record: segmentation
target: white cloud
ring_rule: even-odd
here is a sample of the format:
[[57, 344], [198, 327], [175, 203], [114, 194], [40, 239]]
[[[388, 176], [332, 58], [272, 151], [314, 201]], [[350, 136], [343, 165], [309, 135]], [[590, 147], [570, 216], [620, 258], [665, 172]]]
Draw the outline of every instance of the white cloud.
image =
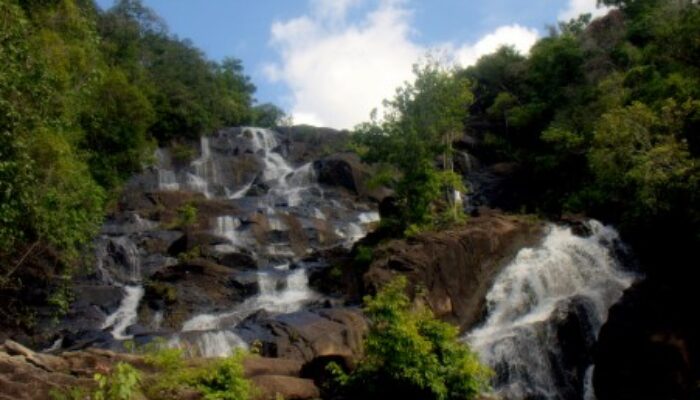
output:
[[[266, 76], [284, 81], [292, 91], [292, 113], [295, 123], [309, 123], [350, 129], [356, 124], [367, 119], [372, 108], [381, 104], [383, 99], [392, 95], [396, 87], [411, 78], [411, 66], [425, 50], [409, 40], [408, 12], [392, 3], [382, 3], [378, 8], [365, 16], [362, 22], [351, 24], [329, 24], [329, 20], [318, 19], [318, 15], [328, 15], [328, 11], [316, 8], [312, 17], [306, 16], [273, 24], [271, 31], [273, 45], [277, 47], [283, 62], [279, 65], [266, 67]], [[346, 13], [346, 9], [331, 12]], [[329, 3], [317, 1], [313, 4]]]
[[558, 18], [561, 21], [568, 21], [573, 18], [575, 18], [582, 14], [588, 13], [592, 14], [593, 19], [594, 18], [605, 15], [611, 9], [605, 6], [599, 7], [597, 5], [597, 0], [569, 0], [568, 4], [566, 9], [559, 13]]
[[397, 87], [413, 79], [412, 66], [430, 51], [438, 49], [449, 52], [447, 59], [466, 65], [473, 63], [481, 56], [494, 51], [503, 44], [511, 44], [525, 54], [537, 38], [537, 31], [517, 25], [500, 27], [472, 45], [446, 44], [427, 47], [415, 42], [412, 37], [411, 14], [403, 0], [378, 0], [378, 5], [356, 21], [349, 21], [346, 14], [364, 0], [310, 0], [311, 8], [309, 14], [288, 20], [275, 22], [271, 28], [271, 43], [277, 50], [281, 59], [280, 63], [264, 65], [263, 71], [268, 80], [283, 83], [290, 89], [290, 110], [295, 122], [349, 129], [368, 118], [372, 109], [381, 106], [382, 100], [392, 97]]
[[503, 45], [511, 45], [522, 54], [527, 54], [532, 46], [537, 40], [539, 36], [537, 30], [515, 24], [497, 28], [495, 31], [484, 36], [480, 40], [473, 44], [468, 44], [457, 49], [455, 56], [456, 61], [463, 66], [469, 66], [475, 64], [480, 57], [494, 52]]

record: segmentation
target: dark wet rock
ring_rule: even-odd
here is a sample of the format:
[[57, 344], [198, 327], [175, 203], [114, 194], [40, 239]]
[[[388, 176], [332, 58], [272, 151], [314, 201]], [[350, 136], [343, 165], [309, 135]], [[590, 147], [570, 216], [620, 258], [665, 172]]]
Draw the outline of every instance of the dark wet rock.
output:
[[560, 218], [560, 223], [570, 227], [573, 234], [582, 237], [588, 237], [592, 235], [592, 231], [589, 223], [589, 219], [582, 215], [566, 214]]
[[621, 300], [609, 310], [608, 319], [599, 334], [594, 356], [595, 364], [593, 380], [596, 395], [599, 400], [621, 400], [672, 399], [687, 400], [700, 398], [700, 329], [696, 318], [700, 295], [697, 290], [696, 279], [678, 280], [661, 279], [655, 276], [634, 285], [625, 292]]
[[297, 360], [307, 363], [319, 357], [335, 357], [343, 359], [346, 365], [354, 365], [361, 354], [363, 336], [367, 330], [367, 324], [360, 310], [352, 308], [332, 308], [307, 311], [299, 311], [294, 313], [269, 317], [263, 313], [254, 315], [243, 321], [236, 329], [237, 333], [245, 340], [252, 342], [259, 341], [265, 356]]
[[305, 125], [298, 125], [290, 127], [279, 127], [278, 130], [282, 145], [281, 151], [295, 164], [301, 164], [322, 158], [328, 154], [343, 151], [350, 139], [350, 135], [348, 131], [341, 131], [329, 128], [322, 128]]
[[366, 292], [373, 293], [397, 274], [402, 274], [408, 277], [410, 284], [409, 292], [413, 295], [421, 288], [425, 290], [425, 301], [436, 315], [465, 329], [477, 322], [483, 313], [486, 295], [499, 271], [522, 247], [536, 244], [542, 238], [543, 224], [532, 219], [484, 211], [481, 216], [470, 219], [466, 225], [439, 232], [426, 232], [406, 240], [393, 240], [374, 249], [374, 259], [363, 279]]
[[329, 156], [322, 159], [315, 161], [313, 166], [317, 173], [319, 182], [331, 186], [337, 186], [342, 187], [357, 195], [380, 201], [385, 197], [390, 194], [389, 190], [383, 187], [375, 188], [370, 188], [367, 183], [373, 173], [367, 165], [362, 163], [357, 155], [353, 153], [341, 153]]
[[355, 258], [357, 255], [357, 245], [351, 252], [341, 247], [334, 248], [318, 252], [307, 259], [307, 262], [312, 261], [318, 263], [318, 267], [309, 269], [309, 286], [320, 293], [337, 298], [341, 298], [350, 303], [355, 303], [359, 304], [364, 294], [364, 284], [362, 276], [368, 265], [361, 265], [355, 262]]
[[465, 176], [480, 168], [481, 164], [477, 158], [466, 151], [457, 151], [454, 157], [454, 165], [455, 171]]
[[596, 306], [583, 296], [573, 298], [569, 301], [558, 304], [552, 316], [547, 322], [550, 333], [548, 347], [559, 350], [550, 352], [549, 356], [553, 374], [553, 379], [558, 390], [558, 394], [564, 398], [583, 398], [587, 368], [592, 364], [593, 348], [596, 339], [594, 327], [600, 322], [591, 320], [591, 316], [596, 314], [590, 310]]
[[162, 301], [169, 304], [164, 313], [164, 327], [178, 329], [182, 322], [201, 312], [214, 312], [228, 310], [248, 297], [254, 290], [250, 285], [242, 284], [239, 277], [245, 273], [202, 259], [194, 260], [164, 268], [152, 275], [146, 288], [158, 287], [158, 291], [148, 289], [144, 300], [146, 304], [155, 309], [159, 309]]
[[257, 268], [257, 262], [254, 257], [250, 254], [241, 252], [232, 252], [230, 253], [224, 253], [219, 255], [216, 259], [219, 264], [232, 268], [239, 269], [253, 269]]
[[168, 254], [175, 256], [192, 251], [192, 250], [196, 249], [200, 251], [205, 247], [214, 246], [221, 244], [227, 244], [229, 241], [224, 238], [207, 231], [192, 231], [185, 234], [179, 239], [172, 243], [168, 249]]
[[74, 290], [80, 294], [71, 305], [71, 312], [80, 313], [80, 310], [95, 307], [99, 308], [104, 314], [110, 314], [118, 309], [123, 293], [122, 288], [116, 286], [100, 285], [77, 285]]
[[483, 206], [502, 209], [508, 211], [518, 211], [522, 204], [531, 197], [531, 188], [528, 186], [529, 182], [521, 166], [516, 163], [497, 163], [475, 170], [466, 176], [467, 181], [469, 182], [470, 190], [468, 201], [470, 205], [476, 207]]
[[170, 230], [155, 230], [147, 233], [140, 237], [138, 244], [148, 253], [166, 254], [171, 246], [178, 240], [182, 238], [184, 234], [180, 231]]
[[94, 329], [90, 329], [88, 330], [83, 330], [75, 332], [68, 332], [63, 337], [62, 349], [70, 351], [85, 349], [91, 347], [106, 347], [115, 340], [113, 338], [109, 331], [98, 330]]

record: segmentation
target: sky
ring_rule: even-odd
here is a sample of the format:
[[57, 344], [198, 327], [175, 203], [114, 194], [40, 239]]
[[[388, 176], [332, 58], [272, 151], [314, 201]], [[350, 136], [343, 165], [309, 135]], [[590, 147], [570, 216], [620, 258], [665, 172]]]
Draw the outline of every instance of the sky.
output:
[[[412, 65], [431, 56], [448, 65], [471, 66], [481, 56], [492, 52], [502, 45], [509, 44], [525, 55], [538, 38], [546, 34], [546, 27], [588, 12], [598, 17], [607, 11], [596, 6], [597, 0], [256, 0], [142, 0], [165, 20], [171, 33], [190, 40], [214, 61], [229, 57], [241, 59], [247, 73], [257, 87], [256, 98], [259, 103], [270, 102], [277, 104], [293, 117], [293, 122], [345, 129], [367, 120], [372, 109], [381, 107], [382, 100], [393, 96], [396, 88], [412, 78]], [[115, 0], [96, 0], [103, 9], [109, 8]]]

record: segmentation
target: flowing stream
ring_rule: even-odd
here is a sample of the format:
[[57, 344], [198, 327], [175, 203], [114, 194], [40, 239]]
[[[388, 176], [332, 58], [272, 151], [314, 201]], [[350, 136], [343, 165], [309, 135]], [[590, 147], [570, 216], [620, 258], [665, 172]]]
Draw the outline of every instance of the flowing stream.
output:
[[[484, 362], [496, 370], [495, 388], [498, 395], [505, 399], [545, 399], [594, 398], [591, 387], [592, 366], [583, 354], [591, 348], [568, 348], [579, 336], [584, 344], [593, 344], [607, 316], [608, 309], [621, 297], [622, 293], [636, 279], [633, 274], [624, 270], [616, 256], [616, 248], [620, 245], [617, 231], [596, 221], [589, 221], [590, 237], [574, 235], [569, 227], [550, 226], [547, 235], [538, 247], [522, 249], [511, 263], [501, 272], [487, 296], [488, 315], [483, 325], [468, 333], [466, 339]], [[566, 321], [576, 322], [580, 329], [573, 335], [570, 331], [563, 339], [559, 331]], [[567, 353], [573, 353], [580, 358], [573, 363]]]

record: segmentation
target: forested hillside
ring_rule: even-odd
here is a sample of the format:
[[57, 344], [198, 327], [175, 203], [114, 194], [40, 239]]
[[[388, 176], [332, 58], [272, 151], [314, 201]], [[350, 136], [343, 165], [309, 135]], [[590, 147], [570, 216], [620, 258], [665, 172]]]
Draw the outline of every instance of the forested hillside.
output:
[[[399, 90], [383, 119], [364, 124], [358, 130], [358, 148], [368, 161], [382, 163], [401, 174], [382, 180], [398, 189], [401, 223], [431, 226], [445, 218], [444, 192], [459, 189], [460, 182], [447, 175], [452, 169], [453, 142], [463, 131], [478, 144], [473, 150], [483, 163], [512, 163], [514, 183], [503, 206], [512, 210], [556, 217], [564, 213], [582, 213], [618, 225], [643, 256], [668, 257], [668, 250], [662, 256], [656, 249], [665, 248], [678, 255], [697, 245], [700, 239], [700, 166], [698, 160], [700, 147], [700, 7], [690, 1], [641, 0], [627, 1], [605, 0], [604, 4], [618, 8], [592, 22], [589, 14], [551, 28], [548, 36], [538, 41], [527, 56], [506, 46], [465, 69], [446, 70], [436, 65], [418, 69], [416, 82]], [[665, 259], [663, 272], [676, 273], [681, 266]]]
[[69, 0], [27, 1], [1, 0], [0, 5], [0, 188], [0, 290], [8, 301], [0, 305], [0, 312], [11, 321], [31, 324], [31, 305], [14, 304], [12, 293], [27, 284], [56, 286], [54, 301], [59, 307], [66, 307], [66, 298], [60, 294], [61, 277], [68, 279], [71, 270], [77, 267], [81, 250], [90, 242], [101, 223], [105, 208], [122, 182], [148, 164], [157, 143], [166, 144], [185, 141], [222, 127], [253, 123], [273, 125], [282, 112], [273, 105], [255, 105], [254, 86], [244, 72], [240, 60], [229, 58], [219, 62], [210, 60], [192, 44], [171, 34], [161, 19], [137, 0], [123, 0], [107, 11], [99, 10], [91, 0]]
[[537, 43], [526, 59], [505, 48], [461, 73], [474, 81], [476, 98], [468, 124], [482, 133], [495, 159], [515, 160], [522, 164], [529, 188], [523, 202], [529, 210], [544, 212], [582, 212], [618, 224], [630, 240], [639, 244], [640, 250], [649, 249], [649, 240], [668, 240], [667, 244], [684, 248], [698, 244], [700, 216], [698, 212], [700, 167], [698, 163], [700, 118], [700, 8], [691, 2], [639, 0], [635, 1], [603, 1], [620, 9], [589, 23], [586, 17], [560, 26], [557, 32]]

